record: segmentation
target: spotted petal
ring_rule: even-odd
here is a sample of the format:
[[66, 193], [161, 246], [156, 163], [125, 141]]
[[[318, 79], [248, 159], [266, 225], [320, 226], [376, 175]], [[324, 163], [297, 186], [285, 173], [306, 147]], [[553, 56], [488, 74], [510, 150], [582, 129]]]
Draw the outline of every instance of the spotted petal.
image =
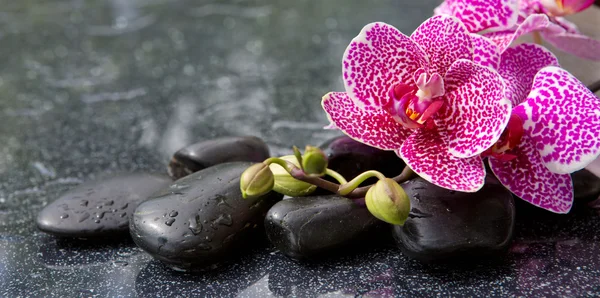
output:
[[519, 0], [446, 0], [446, 11], [451, 11], [451, 14], [459, 18], [467, 27], [470, 32], [476, 33], [489, 28], [500, 27], [509, 28], [516, 24], [519, 12]]
[[534, 14], [529, 16], [514, 30], [507, 30], [487, 33], [485, 36], [491, 39], [498, 45], [500, 53], [503, 53], [515, 40], [521, 36], [529, 33], [535, 31], [547, 28], [547, 27], [551, 26], [551, 22], [548, 17], [544, 14]]
[[459, 59], [464, 59], [473, 60], [473, 48], [470, 35], [466, 27], [457, 18], [447, 15], [438, 15], [427, 20], [417, 28], [410, 38], [416, 42], [426, 53], [429, 59], [430, 73], [437, 73], [443, 76], [452, 63]]
[[448, 152], [448, 148], [443, 140], [439, 135], [438, 131], [434, 129], [430, 130], [421, 129], [412, 134], [404, 143], [401, 148], [397, 153], [407, 164], [413, 171], [424, 179], [438, 186], [453, 190], [467, 192], [476, 192], [484, 185], [485, 171], [481, 158], [477, 156], [470, 158], [458, 158]]
[[514, 113], [520, 116], [524, 121], [525, 132], [536, 145], [536, 149], [541, 156], [543, 162], [550, 171], [560, 174], [567, 174], [583, 168], [595, 159], [600, 153], [600, 99], [593, 94], [579, 81], [573, 75], [562, 69], [554, 66], [544, 68], [535, 76], [532, 89], [526, 100], [514, 109]]
[[499, 74], [494, 70], [467, 60], [457, 60], [448, 71], [445, 79], [446, 87], [445, 104], [439, 111], [435, 121], [438, 126], [446, 129], [440, 133], [446, 142], [450, 153], [455, 156], [461, 158], [471, 157], [480, 154], [497, 142], [508, 122], [511, 111], [511, 104], [505, 97], [505, 85]]
[[390, 100], [388, 92], [394, 83], [410, 82], [413, 72], [422, 67], [427, 67], [427, 59], [425, 54], [416, 43], [392, 26], [384, 23], [372, 23], [365, 26], [357, 37], [352, 40], [345, 52], [343, 58], [343, 78], [346, 91], [357, 107], [363, 108], [380, 107], [385, 106]]
[[506, 96], [511, 102], [514, 107], [525, 100], [531, 89], [534, 78], [538, 71], [547, 66], [559, 66], [557, 58], [549, 51], [543, 47], [535, 44], [521, 44], [507, 49], [503, 54], [501, 64], [498, 71], [505, 81], [507, 89]]
[[358, 108], [345, 92], [332, 92], [325, 95], [322, 101], [322, 105], [330, 121], [339, 129], [350, 137], [358, 141], [373, 147], [385, 150], [395, 150], [401, 147], [404, 141], [412, 132], [394, 121], [388, 113], [381, 110], [377, 110], [371, 111]]
[[577, 34], [565, 32], [563, 33], [553, 34], [543, 33], [542, 35], [546, 41], [554, 46], [558, 49], [581, 58], [596, 61], [600, 61], [600, 41], [581, 34]]
[[525, 135], [520, 145], [512, 150], [511, 154], [515, 154], [518, 157], [509, 161], [503, 161], [490, 157], [489, 162], [492, 171], [504, 186], [516, 195], [526, 201], [534, 205], [556, 213], [568, 213], [571, 208], [573, 201], [573, 187], [570, 175], [566, 174], [558, 174], [550, 172], [544, 165], [539, 154], [535, 148], [532, 140]]
[[500, 54], [498, 46], [490, 39], [484, 36], [477, 34], [471, 33], [471, 38], [473, 45], [474, 50], [473, 57], [473, 62], [483, 66], [490, 67], [494, 69], [498, 69], [500, 64]]

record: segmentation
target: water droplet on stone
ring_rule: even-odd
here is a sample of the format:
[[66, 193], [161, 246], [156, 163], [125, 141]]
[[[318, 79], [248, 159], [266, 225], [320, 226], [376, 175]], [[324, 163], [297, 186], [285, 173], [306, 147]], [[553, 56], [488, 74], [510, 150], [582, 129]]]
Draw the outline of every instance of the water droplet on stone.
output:
[[127, 208], [128, 207], [128, 203], [126, 203], [119, 209], [123, 210]]
[[200, 243], [197, 247], [198, 249], [203, 250], [211, 250], [212, 247], [208, 244], [204, 243]]
[[175, 221], [175, 219], [173, 218], [168, 219], [166, 222], [165, 220], [165, 224], [168, 226], [171, 226]]
[[80, 223], [84, 221], [90, 217], [90, 214], [86, 212], [82, 214], [79, 219], [78, 222], [80, 222]]
[[203, 227], [200, 223], [199, 225], [199, 219], [200, 221], [199, 215], [196, 215], [196, 216], [189, 219], [189, 228], [192, 232], [195, 235], [199, 234], [202, 231]]
[[69, 215], [67, 214], [63, 214], [59, 217], [62, 219], [65, 219], [69, 217]]
[[93, 221], [96, 223], [100, 223], [100, 220], [97, 219]]
[[178, 214], [178, 212], [176, 211], [171, 211], [169, 215], [171, 217], [176, 217]]
[[80, 206], [85, 207], [87, 207], [89, 202], [86, 200], [82, 200], [80, 204]]
[[231, 226], [233, 222], [232, 218], [230, 214], [222, 214], [212, 223], [220, 225]]
[[124, 217], [128, 214], [125, 212], [124, 212], [120, 214], [120, 217]]
[[106, 206], [111, 206], [115, 203], [114, 202], [113, 200], [110, 200], [104, 203]]
[[113, 264], [117, 266], [121, 266], [123, 267], [128, 265], [128, 262], [124, 261], [114, 261]]

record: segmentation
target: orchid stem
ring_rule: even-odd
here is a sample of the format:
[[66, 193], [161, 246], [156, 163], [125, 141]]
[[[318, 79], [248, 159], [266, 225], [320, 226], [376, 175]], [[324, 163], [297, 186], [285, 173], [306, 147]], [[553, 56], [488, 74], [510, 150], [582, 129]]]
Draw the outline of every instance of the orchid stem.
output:
[[338, 190], [338, 194], [345, 196], [352, 192], [354, 190], [362, 183], [369, 178], [374, 177], [376, 177], [381, 180], [386, 178], [384, 175], [377, 171], [371, 170], [362, 173], [353, 179], [349, 182], [340, 186]]
[[333, 178], [341, 184], [345, 184], [348, 183], [346, 179], [341, 175], [335, 171], [330, 169], [326, 169], [326, 173], [325, 174]]

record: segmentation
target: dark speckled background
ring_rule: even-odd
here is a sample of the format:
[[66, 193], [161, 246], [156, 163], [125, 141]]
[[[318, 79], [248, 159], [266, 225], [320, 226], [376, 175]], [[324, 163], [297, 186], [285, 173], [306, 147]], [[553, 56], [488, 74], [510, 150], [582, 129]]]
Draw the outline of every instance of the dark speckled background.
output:
[[238, 296], [247, 297], [288, 296], [476, 296], [600, 296], [600, 217], [590, 210], [578, 208], [567, 217], [547, 214], [524, 207], [518, 210], [517, 237], [509, 255], [503, 260], [478, 264], [424, 265], [408, 259], [393, 247], [379, 246], [369, 253], [349, 255], [321, 263], [295, 263], [269, 247], [259, 248], [221, 271], [197, 275], [178, 274], [164, 268], [126, 240], [102, 244], [60, 239], [36, 231], [33, 221], [36, 213], [56, 196], [82, 182], [120, 172], [141, 171], [164, 173], [170, 154], [186, 144], [218, 136], [248, 134], [265, 138], [274, 154], [290, 153], [290, 145], [318, 144], [337, 133], [320, 129], [327, 121], [320, 107], [320, 96], [331, 90], [342, 90], [340, 58], [348, 42], [367, 22], [384, 21], [411, 33], [439, 1], [433, 0], [407, 1], [318, 0], [195, 1], [138, 0], [0, 1], [0, 198], [0, 297], [131, 296]]

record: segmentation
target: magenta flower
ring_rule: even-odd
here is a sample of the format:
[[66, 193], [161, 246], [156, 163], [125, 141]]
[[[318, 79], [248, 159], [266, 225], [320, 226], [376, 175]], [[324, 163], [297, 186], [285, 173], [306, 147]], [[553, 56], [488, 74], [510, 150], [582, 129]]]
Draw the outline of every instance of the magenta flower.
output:
[[585, 59], [600, 60], [600, 41], [588, 37], [580, 33], [575, 25], [560, 16], [578, 12], [587, 8], [592, 4], [594, 0], [451, 0], [447, 0], [435, 10], [435, 14], [450, 14], [462, 20], [471, 32], [484, 34], [498, 44], [502, 53], [512, 42], [522, 35], [534, 32], [539, 33], [545, 40], [559, 49]]
[[395, 150], [410, 168], [425, 179], [439, 186], [459, 191], [474, 192], [483, 186], [485, 171], [480, 154], [498, 141], [510, 117], [511, 104], [505, 97], [505, 88], [503, 80], [495, 70], [474, 62], [473, 37], [459, 20], [450, 16], [436, 16], [425, 21], [409, 38], [392, 26], [382, 23], [373, 23], [365, 26], [359, 35], [350, 43], [343, 56], [343, 76], [346, 92], [332, 92], [323, 97], [322, 105], [333, 125], [354, 139], [371, 146], [386, 150]]
[[600, 141], [597, 136], [600, 129], [600, 100], [572, 75], [558, 67], [558, 62], [555, 56], [543, 47], [531, 44], [522, 44], [506, 50], [501, 56], [498, 71], [507, 83], [506, 95], [514, 106], [510, 120], [505, 131], [499, 141], [482, 155], [489, 156], [490, 167], [501, 183], [516, 195], [534, 205], [558, 213], [566, 213], [570, 210], [573, 200], [573, 188], [571, 179], [569, 174], [586, 166], [600, 154]]

